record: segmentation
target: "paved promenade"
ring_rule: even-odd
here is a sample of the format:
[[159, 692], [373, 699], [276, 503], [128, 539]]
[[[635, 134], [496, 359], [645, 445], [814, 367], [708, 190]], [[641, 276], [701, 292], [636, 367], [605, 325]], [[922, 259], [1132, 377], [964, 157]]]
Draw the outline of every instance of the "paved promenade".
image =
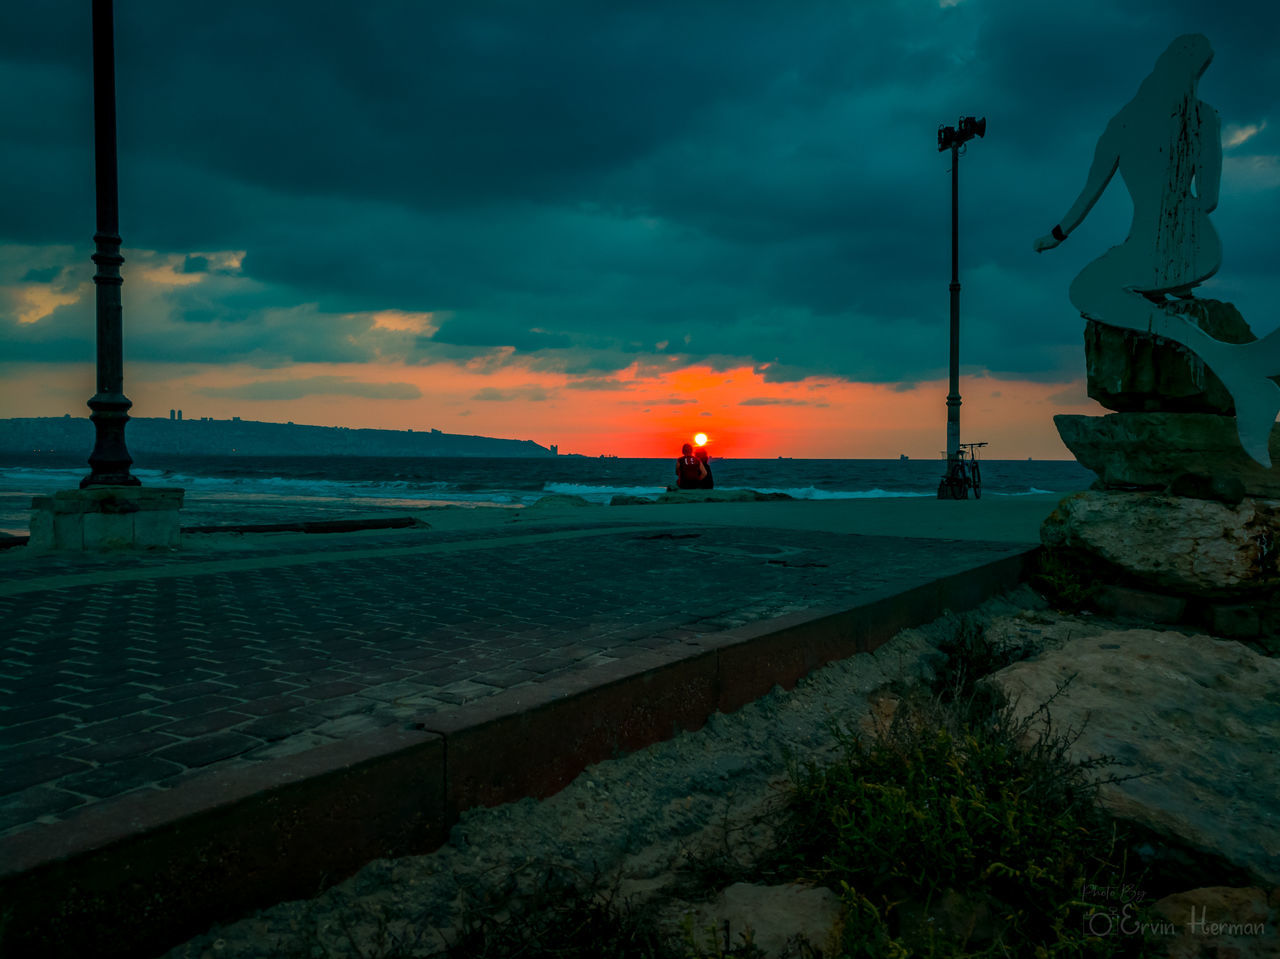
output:
[[[190, 534], [180, 552], [99, 555], [0, 553], [0, 847], [11, 852], [14, 881], [32, 870], [54, 891], [102, 847], [101, 878], [86, 879], [60, 947], [37, 937], [44, 955], [76, 955], [75, 929], [117, 928], [128, 900], [98, 906], [120, 869], [145, 861], [146, 893], [159, 904], [174, 881], [190, 885], [191, 899], [152, 930], [150, 944], [198, 931], [204, 894], [172, 858], [182, 848], [188, 871], [229, 841], [253, 849], [265, 839], [225, 839], [269, 826], [272, 814], [315, 833], [342, 794], [375, 804], [403, 795], [408, 809], [425, 809], [412, 784], [425, 775], [433, 812], [409, 847], [447, 827], [452, 807], [520, 789], [503, 769], [464, 773], [504, 749], [555, 750], [558, 735], [582, 744], [568, 728], [596, 685], [603, 691], [590, 720], [637, 744], [700, 725], [706, 709], [731, 708], [717, 674], [736, 668], [754, 697], [835, 655], [849, 655], [867, 608], [902, 623], [932, 618], [939, 596], [980, 597], [970, 585], [932, 593], [933, 583], [997, 564], [1004, 581], [1031, 547], [1049, 503], [958, 503], [930, 500], [831, 507], [817, 502], [507, 510], [429, 512], [417, 528], [326, 534]], [[218, 826], [217, 811], [233, 800], [248, 811], [246, 824]], [[268, 878], [230, 912], [272, 895], [282, 881]], [[340, 784], [362, 767], [385, 779], [376, 787]], [[229, 895], [225, 868], [207, 879], [212, 896]], [[159, 845], [120, 846], [123, 837], [153, 832]], [[316, 793], [292, 791], [273, 800], [282, 784], [313, 782]], [[505, 729], [529, 732], [531, 746], [514, 747]], [[175, 835], [163, 823], [208, 823]], [[643, 713], [651, 731], [624, 729]], [[268, 797], [260, 811], [244, 803], [255, 793]], [[282, 844], [280, 856], [319, 846]], [[358, 866], [357, 848], [348, 861], [316, 870]]]
[[861, 536], [798, 530], [600, 524], [599, 509], [587, 526], [571, 510], [535, 529], [512, 524], [484, 530], [412, 529], [318, 536], [221, 537], [216, 552], [189, 535], [187, 551], [161, 556], [5, 557], [0, 600], [0, 835], [61, 818], [91, 803], [134, 790], [165, 788], [212, 764], [261, 762], [378, 728], [418, 722], [443, 708], [757, 620], [896, 591], [1018, 551], [1009, 544]]

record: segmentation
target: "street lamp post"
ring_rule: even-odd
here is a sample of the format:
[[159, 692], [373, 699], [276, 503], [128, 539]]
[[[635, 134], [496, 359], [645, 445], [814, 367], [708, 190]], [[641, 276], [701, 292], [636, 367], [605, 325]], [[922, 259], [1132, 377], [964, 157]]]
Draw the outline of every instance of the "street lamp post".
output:
[[88, 402], [95, 429], [95, 445], [88, 462], [93, 471], [79, 483], [82, 488], [97, 486], [138, 486], [141, 482], [130, 473], [131, 458], [125, 443], [125, 428], [132, 403], [123, 393], [123, 359], [121, 285], [121, 239], [118, 233], [118, 216], [113, 9], [113, 0], [92, 0], [92, 25], [97, 228], [94, 236], [96, 251], [91, 258], [98, 268], [93, 278], [96, 286], [97, 392]]
[[[958, 474], [960, 454], [960, 415], [961, 397], [959, 391], [959, 300], [960, 288], [958, 266], [958, 169], [962, 146], [975, 136], [985, 137], [986, 118], [960, 117], [957, 127], [945, 126], [938, 129], [938, 148], [940, 152], [950, 149], [952, 154], [951, 176], [952, 184], [951, 233], [950, 324], [949, 390], [946, 401], [947, 409], [947, 473], [943, 484]], [[967, 498], [966, 492], [954, 498]]]

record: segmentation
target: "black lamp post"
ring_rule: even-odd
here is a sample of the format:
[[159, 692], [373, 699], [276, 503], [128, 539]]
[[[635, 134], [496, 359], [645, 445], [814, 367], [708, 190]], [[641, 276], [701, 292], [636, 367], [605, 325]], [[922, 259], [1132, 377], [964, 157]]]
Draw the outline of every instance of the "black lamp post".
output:
[[94, 486], [138, 486], [141, 482], [130, 473], [131, 458], [127, 450], [124, 434], [131, 402], [123, 393], [123, 360], [121, 286], [121, 240], [118, 231], [117, 163], [115, 109], [113, 0], [92, 0], [92, 24], [97, 228], [94, 236], [96, 251], [91, 258], [98, 268], [95, 274], [97, 327], [97, 392], [88, 402], [95, 427], [95, 447], [88, 461], [93, 471], [79, 483], [82, 488]]
[[952, 153], [952, 191], [951, 236], [952, 242], [950, 296], [950, 379], [947, 400], [947, 476], [953, 476], [957, 468], [960, 450], [960, 415], [961, 397], [959, 391], [959, 299], [960, 287], [958, 271], [958, 168], [961, 147], [972, 137], [985, 137], [986, 118], [960, 117], [957, 127], [945, 126], [938, 129], [938, 148], [939, 152], [950, 149]]

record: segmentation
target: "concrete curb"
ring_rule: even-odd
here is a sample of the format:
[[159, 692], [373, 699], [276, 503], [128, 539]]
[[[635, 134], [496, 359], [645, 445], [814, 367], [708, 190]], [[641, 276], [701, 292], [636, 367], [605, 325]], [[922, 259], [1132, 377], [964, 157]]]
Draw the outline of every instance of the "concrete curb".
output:
[[280, 901], [314, 896], [374, 859], [430, 852], [442, 844], [463, 809], [553, 794], [594, 763], [703, 726], [713, 712], [732, 712], [778, 685], [788, 688], [823, 663], [874, 650], [902, 629], [971, 607], [1021, 581], [1036, 548], [1030, 550], [848, 609], [811, 610], [714, 634], [680, 636], [682, 643], [528, 687], [518, 688], [428, 718], [414, 729], [386, 729], [261, 765], [200, 774], [170, 790], [136, 793], [96, 805], [66, 822], [33, 828], [0, 841], [0, 953], [7, 957], [141, 957], [159, 954], [216, 923], [233, 920]]

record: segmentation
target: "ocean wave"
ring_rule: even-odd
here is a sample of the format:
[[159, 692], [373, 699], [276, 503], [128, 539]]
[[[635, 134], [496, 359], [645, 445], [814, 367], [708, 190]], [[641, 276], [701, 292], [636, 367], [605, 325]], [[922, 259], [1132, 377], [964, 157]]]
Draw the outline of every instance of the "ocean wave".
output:
[[616, 495], [626, 495], [655, 498], [666, 490], [663, 486], [604, 486], [574, 483], [546, 482], [543, 487], [544, 492], [550, 494], [573, 495], [580, 496], [590, 502], [607, 503]]
[[[782, 493], [799, 500], [817, 500], [883, 498], [926, 497], [937, 495], [933, 492], [927, 492], [907, 490], [887, 490], [876, 488], [865, 490], [826, 490], [810, 486], [801, 488], [758, 488], [757, 491], [763, 493]], [[734, 487], [724, 487], [729, 490]]]

